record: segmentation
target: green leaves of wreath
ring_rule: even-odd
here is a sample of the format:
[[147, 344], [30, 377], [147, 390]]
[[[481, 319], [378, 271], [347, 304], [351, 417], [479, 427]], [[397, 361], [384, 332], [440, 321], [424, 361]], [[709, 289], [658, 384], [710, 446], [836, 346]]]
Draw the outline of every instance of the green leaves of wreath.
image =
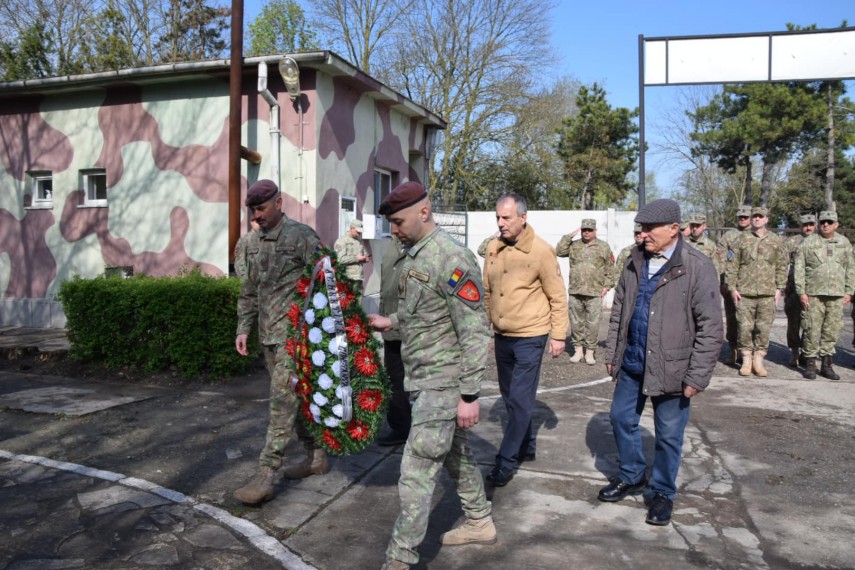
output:
[[[292, 384], [300, 400], [300, 414], [317, 442], [333, 455], [345, 455], [361, 451], [371, 444], [381, 429], [390, 392], [388, 375], [379, 360], [378, 352], [382, 344], [371, 335], [367, 317], [354, 291], [354, 282], [345, 276], [343, 271], [336, 271], [336, 253], [326, 248], [319, 248], [297, 283], [294, 299], [288, 312], [288, 339], [285, 347], [293, 362], [295, 373]], [[319, 270], [313, 284], [312, 274], [315, 267], [325, 256], [330, 258], [335, 275], [336, 290], [343, 318], [344, 331], [337, 331], [324, 272]], [[347, 415], [342, 403], [341, 379], [342, 369], [336, 337], [337, 332], [344, 332], [347, 343], [347, 356], [352, 397], [352, 416], [347, 422], [342, 418]]]

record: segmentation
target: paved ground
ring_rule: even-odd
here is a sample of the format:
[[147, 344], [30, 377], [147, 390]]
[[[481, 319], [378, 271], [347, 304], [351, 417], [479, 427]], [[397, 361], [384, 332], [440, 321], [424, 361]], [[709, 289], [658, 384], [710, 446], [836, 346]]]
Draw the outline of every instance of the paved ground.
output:
[[[335, 459], [330, 475], [280, 484], [277, 497], [260, 508], [246, 508], [230, 499], [230, 492], [252, 474], [265, 429], [266, 379], [259, 371], [223, 384], [150, 387], [118, 381], [108, 384], [7, 372], [0, 375], [0, 570], [71, 568], [266, 568], [379, 569], [398, 508], [396, 484], [401, 450], [373, 447], [358, 456]], [[440, 549], [436, 538], [462, 517], [451, 480], [444, 476], [439, 486], [419, 568], [596, 568], [855, 568], [855, 502], [851, 497], [855, 451], [855, 357], [849, 320], [835, 360], [843, 381], [806, 381], [786, 366], [783, 312], [774, 327], [769, 379], [741, 379], [734, 369], [719, 364], [710, 389], [694, 401], [673, 526], [659, 528], [646, 525], [640, 497], [609, 505], [596, 500], [596, 491], [618, 468], [608, 419], [611, 390], [600, 366], [570, 365], [566, 355], [546, 365], [536, 418], [539, 429], [537, 462], [527, 463], [508, 486], [490, 490], [499, 537], [497, 545]], [[473, 447], [485, 473], [490, 468], [501, 435], [504, 410], [491, 380], [482, 393], [482, 421], [472, 433]], [[652, 455], [652, 422], [645, 415], [646, 442]]]

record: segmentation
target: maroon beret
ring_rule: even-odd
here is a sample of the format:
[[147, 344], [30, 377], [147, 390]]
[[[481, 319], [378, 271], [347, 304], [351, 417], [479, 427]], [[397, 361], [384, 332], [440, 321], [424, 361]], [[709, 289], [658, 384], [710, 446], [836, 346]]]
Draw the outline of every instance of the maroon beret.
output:
[[247, 192], [245, 203], [246, 207], [255, 207], [260, 205], [274, 197], [278, 194], [279, 190], [276, 184], [272, 180], [263, 179], [257, 181], [251, 185]]
[[427, 197], [427, 192], [424, 186], [418, 182], [410, 181], [398, 185], [383, 201], [380, 205], [378, 212], [380, 215], [387, 216], [418, 203]]

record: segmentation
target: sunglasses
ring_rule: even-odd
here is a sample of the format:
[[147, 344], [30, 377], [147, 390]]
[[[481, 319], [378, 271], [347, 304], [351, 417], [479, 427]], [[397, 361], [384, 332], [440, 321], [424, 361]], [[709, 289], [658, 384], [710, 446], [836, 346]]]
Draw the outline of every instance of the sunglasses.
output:
[[823, 220], [818, 223], [821, 225], [830, 225], [835, 223], [834, 221], [828, 220]]

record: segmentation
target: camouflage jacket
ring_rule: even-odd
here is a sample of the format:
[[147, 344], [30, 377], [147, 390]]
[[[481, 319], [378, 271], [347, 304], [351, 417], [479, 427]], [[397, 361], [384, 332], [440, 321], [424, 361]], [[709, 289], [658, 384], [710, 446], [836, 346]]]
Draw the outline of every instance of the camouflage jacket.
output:
[[362, 282], [364, 277], [363, 266], [357, 259], [357, 255], [367, 255], [361, 241], [347, 234], [338, 238], [334, 245], [334, 249], [337, 255], [337, 264], [340, 268], [344, 266], [346, 276], [351, 279]]
[[628, 246], [627, 246], [620, 251], [614, 267], [614, 272], [613, 287], [617, 287], [617, 283], [619, 282], [621, 274], [631, 253], [634, 248], [639, 247], [634, 243]]
[[801, 244], [806, 236], [800, 234], [789, 237], [785, 242], [785, 247], [787, 251], [789, 264], [787, 283], [786, 289], [788, 293], [795, 294], [794, 267], [795, 269], [795, 256]]
[[481, 243], [477, 249], [478, 255], [482, 257], [486, 257], [488, 245], [496, 238], [492, 235], [484, 239]]
[[[406, 258], [406, 252], [397, 238], [393, 236], [387, 245], [381, 260], [379, 314], [386, 316], [396, 313], [398, 308], [398, 288], [403, 262]], [[385, 341], [401, 341], [399, 329], [393, 329], [382, 334]]]
[[823, 238], [818, 232], [805, 238], [796, 251], [794, 263], [794, 277], [796, 294], [806, 294], [812, 296], [841, 296], [852, 293], [855, 288], [855, 263], [851, 244], [845, 236], [837, 234], [830, 238]]
[[242, 280], [246, 278], [247, 268], [246, 245], [251, 233], [247, 233], [240, 237], [235, 245], [234, 258], [234, 269], [236, 276]]
[[573, 295], [600, 296], [603, 289], [614, 287], [614, 257], [607, 243], [602, 240], [595, 238], [586, 244], [581, 239], [573, 241], [572, 236], [568, 234], [561, 238], [556, 247], [556, 256], [569, 258], [569, 279], [568, 294]]
[[777, 289], [784, 289], [786, 282], [787, 256], [783, 241], [779, 236], [769, 231], [762, 237], [750, 230], [736, 242], [732, 250], [733, 256], [728, 263], [726, 274], [726, 282], [730, 291], [737, 290], [741, 295], [756, 296], [768, 296], [775, 295]]
[[453, 240], [444, 230], [437, 228], [409, 249], [401, 268], [401, 275], [398, 283], [399, 301], [396, 317], [392, 317], [393, 327], [397, 321], [402, 336], [402, 357], [405, 367], [405, 390], [410, 391], [449, 388], [459, 389], [461, 394], [479, 393], [486, 367], [490, 335], [483, 300], [484, 295], [480, 269], [475, 256], [468, 250]]
[[305, 267], [320, 244], [320, 239], [311, 227], [284, 217], [278, 225], [267, 231], [260, 230], [250, 234], [246, 241], [246, 277], [243, 281], [238, 301], [237, 312], [238, 319], [237, 334], [249, 334], [257, 319], [260, 342], [265, 345], [284, 344], [286, 337], [287, 313], [297, 281], [302, 275]]
[[724, 257], [722, 251], [713, 239], [705, 235], [701, 235], [700, 239], [694, 240], [690, 237], [686, 239], [686, 244], [687, 243], [701, 252], [712, 260], [718, 274], [720, 275], [723, 271]]
[[724, 250], [725, 254], [733, 250], [735, 243], [747, 233], [751, 233], [750, 227], [745, 229], [733, 228], [724, 233], [722, 237], [718, 240], [718, 245]]

